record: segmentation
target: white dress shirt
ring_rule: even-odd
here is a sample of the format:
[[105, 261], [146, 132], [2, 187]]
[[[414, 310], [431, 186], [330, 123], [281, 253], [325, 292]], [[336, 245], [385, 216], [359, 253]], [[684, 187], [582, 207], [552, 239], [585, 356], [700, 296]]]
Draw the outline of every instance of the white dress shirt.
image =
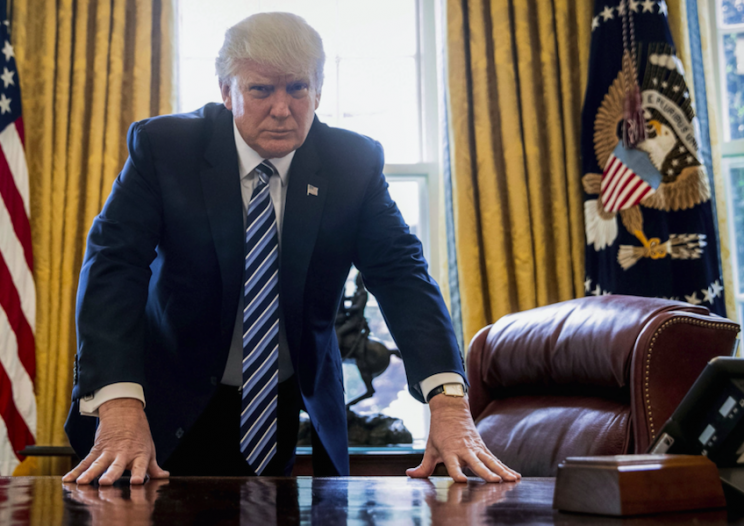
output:
[[[128, 382], [109, 384], [80, 400], [80, 411], [82, 415], [98, 416], [98, 408], [107, 401], [118, 398], [135, 398], [146, 404], [142, 385]], [[244, 141], [233, 120], [234, 137], [237, 150], [241, 177], [241, 190], [244, 207], [244, 223], [246, 216], [246, 211], [257, 179], [254, 170], [264, 159]], [[271, 177], [269, 181], [269, 189], [276, 216], [279, 242], [279, 250], [281, 255], [281, 236], [284, 208], [290, 167], [295, 151], [281, 158], [269, 159], [277, 170], [279, 177]], [[242, 385], [242, 321], [243, 299], [241, 295], [228, 357], [221, 383], [233, 386]], [[286, 380], [294, 374], [288, 347], [284, 320], [280, 310], [278, 374], [279, 383]], [[425, 400], [430, 390], [447, 383], [465, 384], [460, 374], [448, 372], [433, 375], [420, 382], [419, 386]]]

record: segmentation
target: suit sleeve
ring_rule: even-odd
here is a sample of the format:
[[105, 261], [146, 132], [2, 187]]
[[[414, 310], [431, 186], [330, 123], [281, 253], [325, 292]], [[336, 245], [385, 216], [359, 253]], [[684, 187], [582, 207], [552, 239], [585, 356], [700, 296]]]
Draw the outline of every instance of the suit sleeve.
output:
[[365, 194], [361, 212], [354, 264], [361, 271], [365, 285], [378, 300], [383, 316], [404, 359], [409, 388], [413, 397], [424, 402], [420, 386], [421, 381], [435, 374], [446, 372], [456, 373], [465, 378], [463, 363], [449, 315], [437, 284], [429, 274], [420, 241], [409, 230], [388, 191], [388, 185], [382, 172], [384, 162], [381, 145], [376, 144], [376, 162]]
[[145, 310], [151, 273], [150, 266], [155, 257], [160, 235], [162, 219], [162, 203], [152, 160], [152, 154], [144, 123], [140, 122], [131, 126], [128, 135], [129, 156], [122, 171], [115, 181], [110, 195], [100, 215], [95, 219], [88, 236], [86, 253], [81, 271], [77, 299], [76, 320], [78, 339], [77, 374], [72, 396], [76, 400], [107, 385], [120, 382], [130, 382], [144, 385]]

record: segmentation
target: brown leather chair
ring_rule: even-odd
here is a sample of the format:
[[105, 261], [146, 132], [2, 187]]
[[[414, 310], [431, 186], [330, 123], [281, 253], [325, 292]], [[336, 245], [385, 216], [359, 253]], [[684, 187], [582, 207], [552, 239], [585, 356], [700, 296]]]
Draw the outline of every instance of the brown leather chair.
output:
[[467, 358], [471, 411], [485, 443], [497, 457], [525, 476], [555, 476], [559, 462], [569, 456], [610, 455], [644, 452], [710, 359], [717, 356], [730, 356], [734, 351], [739, 325], [710, 313], [705, 307], [659, 299], [615, 295], [575, 299], [506, 316], [480, 331], [472, 340]]

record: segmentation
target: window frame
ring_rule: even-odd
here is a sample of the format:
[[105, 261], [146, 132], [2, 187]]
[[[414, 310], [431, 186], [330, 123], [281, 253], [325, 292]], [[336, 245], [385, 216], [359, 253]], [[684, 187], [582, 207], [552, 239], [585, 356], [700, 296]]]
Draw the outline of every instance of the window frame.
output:
[[[730, 34], [744, 33], [744, 23], [727, 25], [723, 25], [723, 20], [721, 0], [714, 0], [709, 7], [710, 32], [715, 43], [715, 50], [713, 54], [713, 70], [716, 93], [715, 109], [720, 137], [719, 144], [722, 158], [721, 167], [725, 191], [725, 201], [726, 209], [731, 215], [735, 209], [734, 207], [731, 177], [731, 169], [744, 168], [744, 138], [726, 140], [730, 133], [730, 124], [728, 111], [727, 90], [723, 38]], [[737, 235], [734, 221], [729, 220], [727, 234], [729, 241], [734, 295], [738, 313], [739, 323], [744, 324], [744, 295], [741, 291], [741, 285], [738, 272]]]
[[388, 181], [400, 180], [404, 181], [416, 176], [424, 178], [424, 191], [420, 198], [422, 214], [420, 221], [422, 228], [420, 237], [424, 248], [425, 256], [429, 264], [429, 272], [438, 283], [440, 281], [439, 232], [439, 191], [442, 171], [440, 157], [439, 89], [438, 82], [436, 24], [435, 0], [416, 0], [417, 18], [417, 57], [418, 78], [419, 130], [421, 154], [421, 163], [393, 164], [386, 162], [383, 171]]

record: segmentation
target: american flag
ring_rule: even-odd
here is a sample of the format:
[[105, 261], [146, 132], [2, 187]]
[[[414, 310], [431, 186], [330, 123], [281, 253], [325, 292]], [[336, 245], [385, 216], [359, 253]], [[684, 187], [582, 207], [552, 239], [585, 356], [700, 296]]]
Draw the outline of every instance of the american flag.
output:
[[603, 208], [609, 212], [616, 212], [630, 208], [637, 205], [646, 197], [655, 192], [661, 182], [661, 175], [651, 162], [646, 152], [633, 149], [625, 149], [622, 143], [619, 143], [610, 156], [603, 173], [601, 184], [601, 197]]
[[29, 179], [24, 151], [24, 133], [20, 89], [13, 48], [11, 44], [6, 1], [0, 0], [0, 97], [0, 415], [0, 475], [10, 475], [23, 458], [16, 452], [35, 443], [37, 417], [34, 389], [35, 367], [35, 351], [34, 334], [36, 305], [30, 221]]

